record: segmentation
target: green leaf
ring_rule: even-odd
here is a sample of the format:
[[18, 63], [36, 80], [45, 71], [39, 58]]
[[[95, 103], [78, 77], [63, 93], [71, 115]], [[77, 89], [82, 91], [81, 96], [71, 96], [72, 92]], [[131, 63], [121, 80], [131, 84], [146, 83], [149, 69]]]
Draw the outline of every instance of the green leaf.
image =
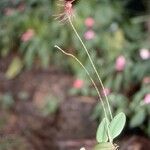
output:
[[97, 142], [100, 142], [98, 143], [103, 142], [107, 142], [108, 141], [107, 130], [108, 120], [105, 118], [104, 118], [98, 127], [96, 135], [96, 138]]
[[126, 119], [126, 118], [125, 114], [121, 112], [122, 113], [117, 114], [113, 119], [110, 124], [109, 128], [110, 130], [111, 138], [113, 138], [113, 139], [119, 135], [122, 131], [125, 125]]
[[48, 95], [50, 96], [45, 97], [45, 101], [43, 102], [45, 102], [41, 110], [42, 114], [45, 116], [55, 114], [58, 109], [59, 105], [59, 103], [57, 99], [55, 99], [57, 98], [52, 95]]
[[8, 70], [6, 72], [6, 78], [8, 79], [12, 79], [18, 75], [21, 71], [23, 66], [21, 59], [19, 57], [15, 57], [12, 61], [8, 68]]
[[2, 105], [2, 108], [7, 109], [11, 108], [13, 106], [14, 102], [13, 96], [9, 93], [7, 93], [3, 95], [2, 98], [1, 100], [0, 98], [1, 102], [0, 104]]
[[103, 142], [99, 144], [97, 144], [94, 148], [94, 150], [111, 150], [115, 148], [115, 146], [108, 142]]
[[117, 74], [114, 84], [114, 89], [115, 91], [119, 91], [120, 89], [123, 78], [123, 74], [122, 73], [118, 73], [120, 74]]
[[132, 127], [133, 128], [142, 124], [145, 118], [145, 111], [143, 109], [139, 109], [133, 116], [130, 122], [130, 127]]

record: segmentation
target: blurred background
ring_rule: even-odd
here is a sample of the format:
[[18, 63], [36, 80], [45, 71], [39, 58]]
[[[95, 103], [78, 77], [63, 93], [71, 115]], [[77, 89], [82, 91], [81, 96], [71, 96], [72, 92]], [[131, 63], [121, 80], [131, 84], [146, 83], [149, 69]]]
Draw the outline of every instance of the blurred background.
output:
[[[55, 15], [63, 12], [63, 7], [59, 6], [60, 0], [0, 0], [0, 150], [76, 150], [85, 145], [87, 150], [91, 150], [95, 142], [95, 135], [97, 126], [99, 122], [103, 117], [102, 105], [98, 103], [97, 94], [85, 72], [73, 59], [66, 56], [53, 47], [56, 43], [68, 52], [73, 54], [82, 61], [91, 74], [96, 83], [98, 83], [88, 58], [68, 23], [60, 23], [59, 20], [55, 20]], [[73, 20], [74, 24], [87, 47], [105, 86], [104, 91], [99, 87], [100, 92], [103, 96], [105, 91], [109, 97], [112, 110], [114, 115], [121, 111], [125, 112], [127, 116], [127, 123], [124, 132], [116, 141], [120, 146], [120, 150], [146, 150], [150, 149], [150, 53], [150, 0], [92, 0], [88, 1], [84, 0], [75, 0], [73, 4], [75, 16]]]

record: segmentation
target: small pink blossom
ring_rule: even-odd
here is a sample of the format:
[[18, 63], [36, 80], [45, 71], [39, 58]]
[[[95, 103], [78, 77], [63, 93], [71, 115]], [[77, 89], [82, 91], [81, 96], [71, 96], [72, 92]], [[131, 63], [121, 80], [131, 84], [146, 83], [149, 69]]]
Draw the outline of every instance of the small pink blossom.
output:
[[77, 89], [79, 89], [83, 87], [84, 85], [84, 81], [80, 79], [76, 79], [73, 83], [73, 87]]
[[32, 39], [35, 33], [33, 29], [29, 29], [24, 33], [22, 34], [21, 39], [23, 42], [26, 42]]
[[14, 11], [14, 9], [12, 8], [7, 8], [4, 10], [4, 14], [7, 16], [9, 16], [13, 15]]
[[104, 88], [102, 91], [102, 95], [104, 96], [108, 96], [110, 94], [111, 90], [108, 88]]
[[85, 21], [85, 25], [88, 27], [93, 27], [93, 26], [95, 23], [94, 19], [92, 17], [88, 17]]
[[67, 16], [72, 17], [73, 13], [73, 4], [72, 4], [74, 0], [70, 1], [66, 1], [65, 4], [64, 8], [65, 10], [66, 15], [69, 15]]
[[126, 60], [124, 56], [122, 55], [121, 55], [116, 59], [115, 68], [117, 71], [123, 71], [125, 67], [126, 63]]
[[150, 93], [149, 93], [145, 95], [144, 100], [144, 104], [150, 104]]
[[86, 40], [90, 40], [94, 38], [95, 36], [95, 32], [93, 30], [89, 30], [85, 32], [84, 37]]
[[140, 57], [144, 60], [146, 60], [150, 58], [150, 51], [148, 49], [142, 48], [140, 51]]
[[25, 9], [25, 4], [23, 3], [21, 3], [18, 7], [17, 9], [21, 12], [23, 12]]
[[143, 79], [143, 83], [147, 84], [150, 83], [150, 77], [146, 77]]

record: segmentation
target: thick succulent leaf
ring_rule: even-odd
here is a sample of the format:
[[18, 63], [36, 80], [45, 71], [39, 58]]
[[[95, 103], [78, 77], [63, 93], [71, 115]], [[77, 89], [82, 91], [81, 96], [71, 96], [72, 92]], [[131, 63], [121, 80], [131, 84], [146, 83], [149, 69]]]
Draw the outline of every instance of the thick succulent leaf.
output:
[[119, 135], [122, 131], [125, 125], [126, 121], [126, 117], [124, 113], [120, 113], [116, 115], [111, 122], [109, 127], [111, 136], [112, 140], [113, 139]]
[[108, 120], [105, 118], [104, 118], [98, 127], [96, 135], [96, 138], [97, 142], [100, 142], [98, 143], [103, 142], [107, 142], [108, 141], [107, 130]]

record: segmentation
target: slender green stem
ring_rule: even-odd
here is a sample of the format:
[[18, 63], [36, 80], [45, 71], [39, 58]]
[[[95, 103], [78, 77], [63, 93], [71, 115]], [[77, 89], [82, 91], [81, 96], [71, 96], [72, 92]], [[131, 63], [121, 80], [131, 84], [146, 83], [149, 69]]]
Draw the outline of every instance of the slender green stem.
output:
[[101, 86], [103, 90], [104, 94], [108, 107], [110, 115], [111, 121], [113, 118], [110, 106], [108, 98], [106, 93], [105, 90], [104, 86], [100, 77], [96, 68], [90, 55], [89, 52], [86, 47], [79, 35], [72, 22], [70, 16], [68, 16], [68, 18], [69, 22], [75, 33], [82, 45], [88, 56], [94, 70], [99, 80]]
[[[71, 54], [66, 52], [58, 46], [57, 45], [53, 46], [58, 49], [63, 53], [66, 55], [71, 57], [75, 59], [81, 66], [85, 71], [93, 84], [95, 89], [96, 89], [96, 91], [98, 95], [99, 99], [102, 104], [102, 105], [104, 112], [105, 118], [109, 118], [107, 116], [106, 110], [104, 104], [104, 103], [101, 96], [97, 86], [94, 81], [89, 72], [81, 62], [78, 58]], [[112, 143], [112, 139], [109, 132], [109, 128], [107, 124], [108, 135], [110, 143], [111, 141]]]

